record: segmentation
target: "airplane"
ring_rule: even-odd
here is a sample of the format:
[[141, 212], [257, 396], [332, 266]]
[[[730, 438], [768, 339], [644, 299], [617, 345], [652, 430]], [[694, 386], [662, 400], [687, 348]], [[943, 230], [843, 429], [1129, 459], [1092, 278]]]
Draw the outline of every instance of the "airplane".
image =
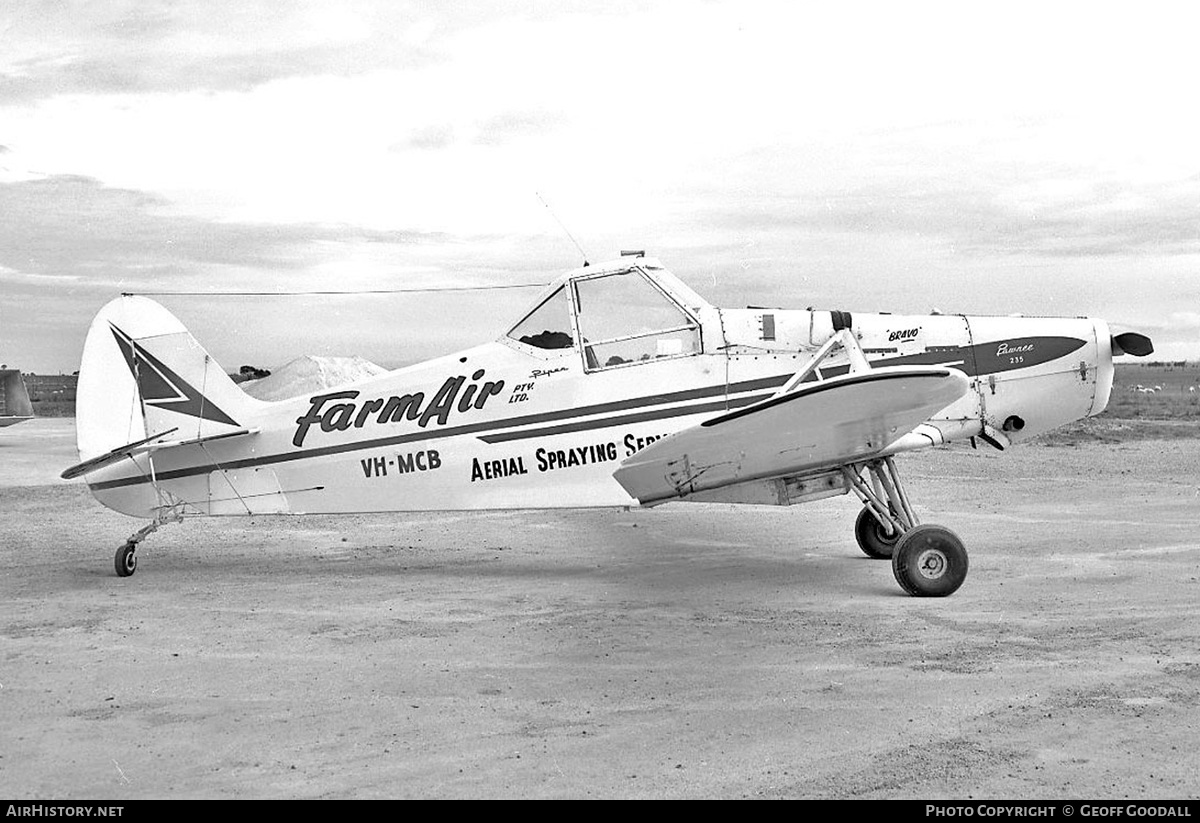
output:
[[32, 419], [34, 415], [30, 398], [22, 375], [20, 371], [0, 367], [0, 428], [9, 426]]
[[957, 441], [982, 441], [1000, 450], [1104, 409], [1112, 392], [1114, 355], [1152, 353], [1151, 340], [1132, 331], [1113, 336], [1103, 319], [1005, 316], [859, 314], [836, 310], [714, 307], [654, 259], [637, 252], [567, 272], [546, 286], [528, 310], [498, 340], [345, 385], [273, 403], [246, 395], [170, 312], [147, 297], [123, 294], [100, 309], [85, 339], [77, 392], [77, 440], [80, 459], [62, 478], [84, 477], [95, 499], [111, 509], [151, 521], [124, 541], [113, 559], [118, 576], [135, 573], [137, 546], [158, 527], [196, 514], [215, 516], [587, 507], [652, 507], [672, 501], [787, 505], [852, 493], [862, 505], [853, 528], [858, 545], [871, 558], [889, 559], [899, 587], [914, 596], [947, 596], [967, 577], [968, 555], [961, 539], [946, 527], [920, 522], [897, 468], [896, 456]]

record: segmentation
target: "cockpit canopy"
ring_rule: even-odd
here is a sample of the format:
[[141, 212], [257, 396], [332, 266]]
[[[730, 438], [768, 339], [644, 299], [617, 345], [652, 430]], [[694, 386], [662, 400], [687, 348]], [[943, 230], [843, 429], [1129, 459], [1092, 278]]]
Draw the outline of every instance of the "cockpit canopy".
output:
[[508, 333], [507, 338], [546, 354], [556, 349], [581, 349], [586, 370], [592, 371], [650, 362], [658, 359], [690, 356], [702, 351], [701, 327], [696, 314], [683, 306], [670, 292], [673, 285], [685, 293], [680, 295], [684, 300], [696, 296], [672, 278], [662, 279], [665, 272], [645, 266], [626, 266], [592, 272], [582, 270], [567, 277]]

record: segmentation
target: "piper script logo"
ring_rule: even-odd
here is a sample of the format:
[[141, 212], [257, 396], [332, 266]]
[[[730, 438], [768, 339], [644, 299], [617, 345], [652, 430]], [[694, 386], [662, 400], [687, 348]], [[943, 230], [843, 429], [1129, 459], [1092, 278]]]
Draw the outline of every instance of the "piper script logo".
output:
[[370, 420], [379, 425], [414, 419], [421, 428], [427, 427], [432, 420], [439, 425], [446, 425], [453, 413], [464, 414], [483, 408], [488, 398], [500, 393], [505, 385], [503, 380], [478, 383], [483, 377], [486, 370], [480, 369], [472, 373], [470, 385], [464, 376], [449, 377], [427, 403], [423, 392], [358, 401], [360, 391], [349, 390], [317, 395], [310, 398], [310, 407], [304, 415], [296, 419], [297, 426], [292, 443], [297, 447], [302, 447], [311, 427], [317, 424], [322, 432], [346, 431], [351, 428], [362, 429]]

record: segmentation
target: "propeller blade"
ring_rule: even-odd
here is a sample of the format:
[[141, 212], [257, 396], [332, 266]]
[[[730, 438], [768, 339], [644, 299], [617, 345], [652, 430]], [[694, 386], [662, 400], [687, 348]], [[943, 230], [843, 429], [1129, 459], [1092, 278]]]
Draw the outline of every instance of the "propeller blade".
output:
[[1142, 357], [1152, 354], [1154, 350], [1151, 339], [1144, 335], [1132, 332], [1125, 332], [1112, 337], [1111, 344], [1113, 355], [1126, 354]]

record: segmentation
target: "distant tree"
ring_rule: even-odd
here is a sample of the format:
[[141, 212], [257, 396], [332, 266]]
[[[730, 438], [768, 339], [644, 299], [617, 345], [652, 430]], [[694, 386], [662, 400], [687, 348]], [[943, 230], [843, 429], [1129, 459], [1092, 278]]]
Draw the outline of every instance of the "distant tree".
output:
[[271, 374], [270, 370], [250, 365], [242, 365], [237, 373], [229, 376], [237, 383], [264, 378]]

